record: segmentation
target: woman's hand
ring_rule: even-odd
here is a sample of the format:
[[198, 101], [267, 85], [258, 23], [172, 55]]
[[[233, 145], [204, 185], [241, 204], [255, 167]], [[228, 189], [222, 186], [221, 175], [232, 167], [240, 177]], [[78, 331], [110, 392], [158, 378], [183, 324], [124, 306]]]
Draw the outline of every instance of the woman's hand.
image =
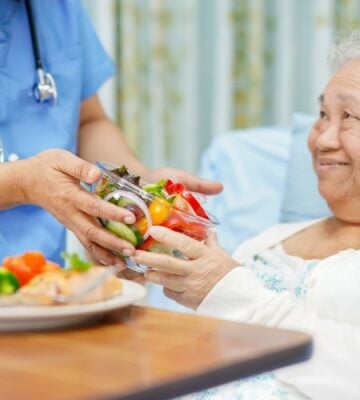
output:
[[137, 250], [134, 257], [130, 257], [135, 262], [146, 265], [151, 268], [145, 272], [145, 278], [150, 281], [164, 286], [164, 294], [168, 297], [185, 306], [196, 309], [209, 292], [222, 277], [239, 264], [226, 253], [218, 244], [214, 233], [211, 234], [204, 244], [197, 241], [182, 234], [174, 232], [164, 227], [157, 226], [153, 226], [150, 231], [152, 236], [155, 240], [178, 250], [185, 255], [188, 259], [182, 259], [167, 255], [141, 251]]
[[145, 176], [142, 177], [150, 182], [154, 182], [160, 179], [167, 178], [172, 180], [175, 182], [180, 182], [184, 184], [190, 192], [191, 191], [211, 195], [220, 193], [223, 189], [223, 185], [219, 182], [213, 181], [206, 179], [200, 178], [190, 174], [186, 171], [177, 169], [169, 168], [158, 168], [152, 170]]
[[90, 193], [81, 187], [80, 181], [91, 184], [97, 181], [101, 173], [94, 165], [87, 162], [67, 151], [58, 149], [44, 151], [35, 156], [21, 162], [20, 182], [25, 202], [37, 205], [47, 210], [78, 237], [80, 241], [91, 254], [94, 259], [103, 264], [124, 264], [123, 260], [112, 253], [114, 251], [130, 255], [134, 254], [135, 248], [128, 242], [119, 238], [100, 225], [97, 218], [101, 218], [131, 223], [135, 221], [135, 217], [131, 212], [100, 199], [96, 194]]

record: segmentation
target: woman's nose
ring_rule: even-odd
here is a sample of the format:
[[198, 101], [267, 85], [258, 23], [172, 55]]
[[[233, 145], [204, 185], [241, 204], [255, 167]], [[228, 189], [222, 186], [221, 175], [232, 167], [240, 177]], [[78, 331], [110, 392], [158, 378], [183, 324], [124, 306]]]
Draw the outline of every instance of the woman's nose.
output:
[[330, 124], [322, 131], [321, 132], [316, 141], [316, 146], [320, 151], [335, 150], [339, 148], [341, 146], [339, 138], [339, 126], [336, 124]]

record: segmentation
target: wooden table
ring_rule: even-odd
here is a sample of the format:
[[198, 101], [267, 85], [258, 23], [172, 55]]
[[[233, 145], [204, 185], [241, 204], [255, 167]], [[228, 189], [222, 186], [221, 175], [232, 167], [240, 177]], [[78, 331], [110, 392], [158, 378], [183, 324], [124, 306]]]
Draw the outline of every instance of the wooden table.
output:
[[142, 307], [131, 307], [111, 314], [100, 323], [93, 326], [61, 331], [4, 334], [0, 334], [0, 399], [59, 400], [113, 398], [125, 400], [158, 400], [167, 399], [296, 362], [308, 358], [311, 351], [311, 339], [305, 334], [242, 324]]

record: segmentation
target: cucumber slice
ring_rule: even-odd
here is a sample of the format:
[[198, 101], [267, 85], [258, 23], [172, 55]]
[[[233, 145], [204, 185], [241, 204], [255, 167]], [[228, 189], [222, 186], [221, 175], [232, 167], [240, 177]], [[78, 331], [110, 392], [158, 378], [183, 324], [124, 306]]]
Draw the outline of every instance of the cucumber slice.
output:
[[131, 227], [131, 229], [135, 235], [137, 240], [137, 246], [141, 246], [144, 242], [144, 238], [143, 237], [139, 231], [136, 227]]
[[149, 252], [151, 252], [161, 254], [167, 254], [173, 256], [173, 249], [171, 248], [167, 245], [160, 243], [156, 243], [149, 248]]
[[137, 239], [135, 233], [126, 225], [120, 222], [116, 221], [111, 221], [111, 220], [107, 222], [106, 227], [108, 229], [116, 235], [121, 238], [128, 241], [135, 246], [137, 245]]
[[124, 197], [120, 197], [117, 201], [117, 204], [118, 206], [123, 208], [130, 204], [135, 204], [132, 201]]

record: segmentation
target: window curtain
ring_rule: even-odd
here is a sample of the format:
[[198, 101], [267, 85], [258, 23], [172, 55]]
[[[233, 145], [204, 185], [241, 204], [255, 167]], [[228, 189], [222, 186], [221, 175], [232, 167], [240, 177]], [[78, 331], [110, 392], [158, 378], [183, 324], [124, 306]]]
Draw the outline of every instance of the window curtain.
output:
[[118, 76], [104, 96], [111, 113], [123, 130], [135, 152], [148, 165], [153, 167], [168, 165], [185, 168], [193, 172], [197, 170], [201, 153], [216, 135], [239, 128], [262, 125], [289, 125], [293, 112], [316, 113], [318, 98], [331, 72], [327, 60], [328, 50], [336, 37], [360, 26], [360, 2], [355, 0], [110, 0], [86, 0], [101, 38], [113, 56], [118, 68]]

